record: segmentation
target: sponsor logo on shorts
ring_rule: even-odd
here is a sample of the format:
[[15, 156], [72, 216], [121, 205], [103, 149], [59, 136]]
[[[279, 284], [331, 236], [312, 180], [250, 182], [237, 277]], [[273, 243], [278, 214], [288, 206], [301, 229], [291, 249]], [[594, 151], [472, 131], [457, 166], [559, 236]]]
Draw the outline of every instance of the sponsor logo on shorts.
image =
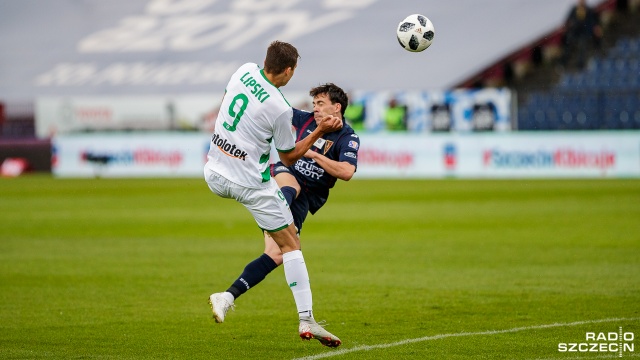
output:
[[230, 143], [225, 139], [221, 138], [218, 134], [214, 133], [211, 142], [218, 147], [218, 149], [222, 151], [225, 155], [245, 161], [248, 154], [244, 151], [240, 149], [234, 144]]

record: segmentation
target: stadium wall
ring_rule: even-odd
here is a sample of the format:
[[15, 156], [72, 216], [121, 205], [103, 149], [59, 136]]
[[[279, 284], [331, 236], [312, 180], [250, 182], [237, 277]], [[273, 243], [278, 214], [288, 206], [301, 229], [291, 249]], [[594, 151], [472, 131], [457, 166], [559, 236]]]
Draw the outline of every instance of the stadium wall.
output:
[[12, 139], [8, 140], [0, 140], [0, 165], [7, 159], [14, 158], [24, 159], [28, 165], [27, 167], [27, 171], [47, 172], [51, 172], [51, 141], [48, 139]]

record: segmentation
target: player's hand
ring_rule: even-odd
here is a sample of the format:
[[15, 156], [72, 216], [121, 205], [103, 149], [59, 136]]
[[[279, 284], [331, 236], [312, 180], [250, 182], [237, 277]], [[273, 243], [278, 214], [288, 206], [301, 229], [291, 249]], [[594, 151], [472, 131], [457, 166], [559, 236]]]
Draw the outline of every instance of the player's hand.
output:
[[319, 122], [318, 127], [323, 133], [327, 133], [336, 131], [341, 129], [343, 125], [342, 121], [343, 120], [338, 117], [331, 115], [327, 115]]

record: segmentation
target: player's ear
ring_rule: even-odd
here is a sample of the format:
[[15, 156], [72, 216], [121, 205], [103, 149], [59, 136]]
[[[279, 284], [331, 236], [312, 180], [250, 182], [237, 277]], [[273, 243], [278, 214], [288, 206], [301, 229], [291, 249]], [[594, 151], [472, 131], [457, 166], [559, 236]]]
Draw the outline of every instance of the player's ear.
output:
[[341, 103], [337, 102], [335, 103], [336, 107], [336, 113], [341, 113], [342, 107]]

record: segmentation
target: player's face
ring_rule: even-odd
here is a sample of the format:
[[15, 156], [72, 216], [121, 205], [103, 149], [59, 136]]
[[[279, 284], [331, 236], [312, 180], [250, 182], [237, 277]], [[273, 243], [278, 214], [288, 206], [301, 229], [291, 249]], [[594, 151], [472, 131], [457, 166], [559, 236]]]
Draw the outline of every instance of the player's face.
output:
[[329, 115], [338, 116], [339, 111], [338, 110], [338, 103], [334, 104], [331, 101], [328, 94], [319, 94], [313, 98], [313, 105], [314, 117], [316, 121], [320, 121], [324, 116]]

